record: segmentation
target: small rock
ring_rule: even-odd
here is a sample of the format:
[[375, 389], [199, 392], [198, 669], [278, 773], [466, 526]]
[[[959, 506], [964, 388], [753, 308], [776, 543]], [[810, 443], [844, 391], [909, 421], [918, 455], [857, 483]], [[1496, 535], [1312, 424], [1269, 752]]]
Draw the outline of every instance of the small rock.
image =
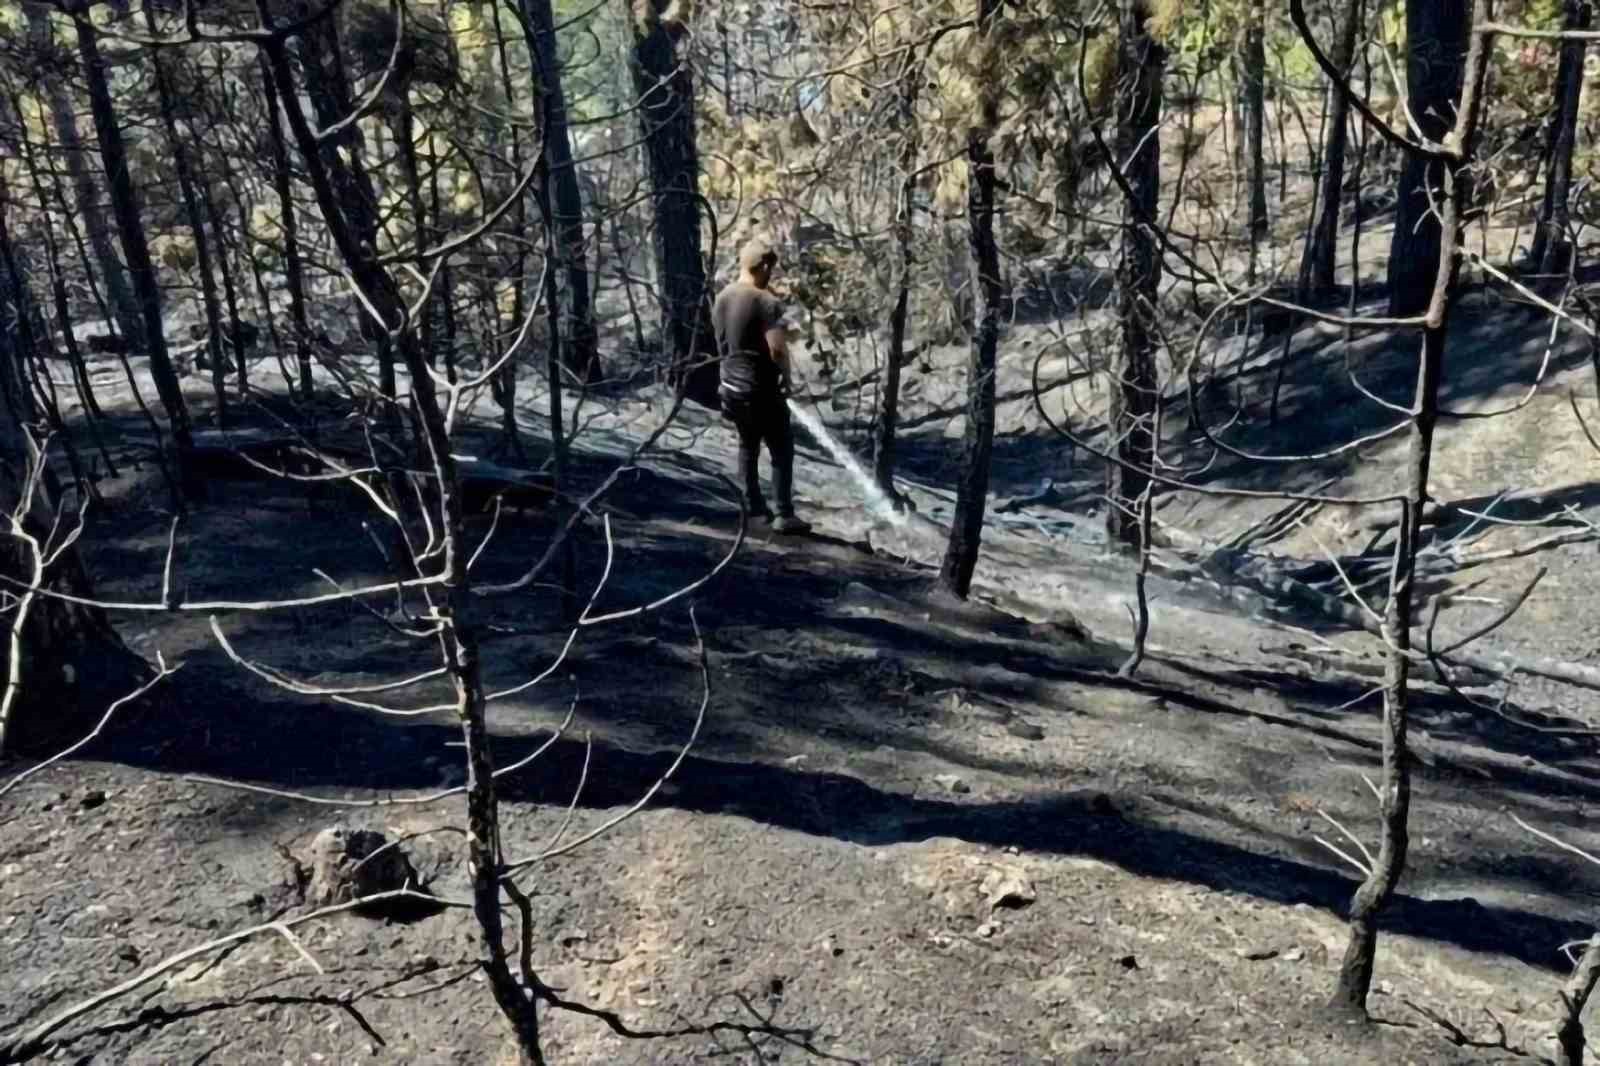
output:
[[107, 800], [106, 792], [99, 789], [90, 789], [80, 798], [80, 804], [83, 809], [90, 810], [97, 808], [105, 804]]
[[135, 946], [129, 944], [121, 947], [117, 952], [117, 957], [133, 965], [138, 965], [142, 956]]
[[1030, 741], [1039, 741], [1044, 739], [1045, 734], [1042, 728], [1032, 723], [1021, 720], [1014, 720], [1007, 724], [1006, 730], [1011, 736]]
[[1240, 958], [1251, 961], [1265, 961], [1276, 957], [1280, 954], [1277, 948], [1266, 946], [1235, 949]]
[[1003, 869], [995, 869], [986, 876], [980, 889], [992, 909], [1020, 909], [1036, 901], [1037, 897], [1035, 889], [1025, 876], [1017, 872]]
[[1305, 958], [1305, 950], [1298, 945], [1283, 954], [1283, 960], [1290, 962], [1298, 962]]
[[962, 794], [970, 793], [971, 789], [969, 784], [957, 774], [946, 774], [934, 775], [933, 781], [951, 793]]
[[406, 854], [398, 847], [390, 845], [383, 833], [371, 830], [331, 827], [320, 831], [311, 843], [311, 874], [307, 891], [308, 901], [316, 905], [337, 904], [415, 885], [419, 879]]
[[1128, 970], [1138, 970], [1140, 967], [1135, 955], [1131, 954], [1127, 954], [1116, 959], [1117, 964]]
[[992, 938], [1000, 929], [999, 924], [993, 921], [986, 921], [978, 926], [976, 932], [978, 936], [985, 938]]

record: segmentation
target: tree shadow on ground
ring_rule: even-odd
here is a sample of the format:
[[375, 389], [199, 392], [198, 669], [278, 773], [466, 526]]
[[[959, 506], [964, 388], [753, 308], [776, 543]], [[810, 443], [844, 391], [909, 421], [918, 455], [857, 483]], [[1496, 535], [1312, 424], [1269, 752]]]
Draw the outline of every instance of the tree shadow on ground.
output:
[[[1038, 705], [1051, 705], [1053, 684], [1158, 696], [1193, 713], [1267, 720], [1359, 750], [1371, 744], [1343, 724], [1366, 712], [1351, 704], [1371, 688], [1350, 677], [1298, 678], [1264, 666], [1214, 670], [1179, 664], [1151, 668], [1139, 682], [1114, 676], [1123, 648], [1067, 638], [974, 604], [963, 614], [945, 606], [929, 617], [932, 584], [924, 574], [878, 558], [866, 546], [819, 536], [796, 541], [753, 530], [729, 566], [692, 595], [703, 624], [738, 642], [743, 631], [769, 664], [744, 676], [747, 697], [785, 702], [804, 692], [827, 704], [827, 684], [850, 684], [869, 701], [882, 701], [910, 672], [923, 674], [925, 689], [966, 686]], [[388, 577], [356, 514], [329, 510], [312, 515], [263, 495], [248, 512], [196, 513], [176, 577], [193, 599], [328, 590], [312, 565], [350, 584]], [[616, 518], [609, 543], [592, 524], [576, 540], [580, 600], [588, 598], [612, 555], [611, 577], [593, 601], [596, 613], [621, 612], [658, 602], [714, 569], [732, 548], [737, 513], [663, 474], [645, 472], [619, 486], [613, 498], [621, 511], [650, 513], [649, 521]], [[245, 657], [259, 653], [269, 666], [345, 685], [409, 676], [433, 649], [399, 637], [382, 618], [347, 603], [265, 613], [218, 611], [219, 624]], [[584, 629], [564, 670], [587, 672], [586, 705], [648, 726], [648, 713], [611, 688], [645, 673], [682, 669], [686, 639], [683, 623], [648, 612], [601, 629]], [[1436, 738], [1553, 766], [1580, 765], [1594, 748], [1551, 733], [1574, 724], [1514, 707], [1505, 716], [1486, 716], [1445, 695], [1416, 693], [1417, 722]], [[554, 660], [569, 632], [556, 598], [543, 586], [480, 601], [487, 679], [491, 688], [513, 686]], [[90, 537], [88, 551], [104, 593], [118, 599], [156, 599], [168, 541], [163, 520], [117, 515], [118, 539]], [[548, 545], [554, 517], [506, 518], [475, 572], [480, 581], [510, 581], [523, 576]], [[896, 723], [894, 739], [961, 763], [974, 757], [927, 734], [931, 714], [915, 704]], [[180, 651], [196, 670], [233, 670], [203, 627], [205, 617], [189, 615], [190, 643]], [[810, 720], [869, 749], [884, 739], [883, 723], [861, 723], [831, 707]], [[1569, 781], [1496, 765], [1493, 779], [1528, 792], [1585, 790]], [[1279, 716], [1238, 697], [1264, 684], [1294, 705]], [[757, 749], [743, 746], [718, 753], [753, 758]], [[379, 596], [368, 606], [388, 612], [394, 597]], [[620, 656], [631, 663], [620, 675], [605, 664]], [[846, 658], [848, 649], [873, 649], [871, 658]], [[490, 528], [486, 517], [474, 523], [474, 541]], [[122, 616], [142, 628], [151, 615]]]
[[[816, 537], [803, 548], [754, 540], [694, 601], [719, 632], [759, 634], [767, 650], [793, 642], [798, 666], [745, 696], [782, 706], [829, 682], [861, 686], [865, 703], [887, 686], [867, 677], [884, 660], [938, 668], [937, 683], [1005, 679], [1015, 697], [1049, 704], [1049, 686], [1062, 683], [1160, 696], [1196, 715], [1250, 716], [1364, 749], [1371, 745], [1340, 722], [1356, 713], [1339, 705], [1351, 692], [1325, 681], [1307, 682], [1292, 713], [1276, 714], [1203, 693], [1178, 670], [1152, 668], [1144, 681], [1117, 680], [1109, 669], [1119, 658], [1103, 646], [1028, 635], [1026, 624], [1002, 624], [978, 609], [953, 621], [928, 605], [923, 575], [886, 563], [856, 545]], [[656, 802], [688, 811], [731, 815], [871, 846], [946, 836], [983, 844], [1099, 858], [1144, 876], [1181, 880], [1279, 902], [1343, 909], [1353, 887], [1349, 879], [1308, 862], [1140, 820], [1141, 796], [1045, 793], [1030, 799], [984, 804], [909, 795], [846, 776], [769, 765], [759, 720], [745, 733], [711, 731]], [[135, 715], [97, 742], [91, 755], [163, 772], [201, 773], [281, 787], [379, 792], [435, 789], [459, 731], [428, 717], [402, 722], [271, 698], [248, 686], [207, 639], [191, 648], [190, 667], [158, 702], [160, 713]], [[617, 519], [614, 546], [625, 563], [600, 605], [619, 609], [650, 602], [709, 569], [731, 544], [731, 516], [718, 504], [659, 472], [632, 480], [618, 491], [619, 508], [652, 514], [650, 522]], [[263, 490], [248, 511], [197, 514], [192, 536], [214, 554], [196, 572], [226, 584], [284, 591], [288, 574], [308, 568], [306, 513]], [[228, 618], [229, 633], [309, 645], [324, 679], [415, 674], [419, 645], [386, 637], [382, 621], [350, 608], [295, 614], [286, 624], [260, 614]], [[1571, 923], [1517, 908], [1404, 898], [1387, 917], [1389, 928], [1554, 968], [1562, 963], [1554, 947], [1582, 933]], [[579, 803], [590, 810], [630, 804], [667, 769], [672, 751], [638, 752], [604, 735], [609, 726], [644, 724], [648, 747], [665, 748], [683, 739], [684, 717], [610, 697], [585, 701], [585, 713], [602, 725]], [[501, 601], [488, 619], [525, 628], [521, 635], [490, 634], [491, 673], [511, 675], [548, 660], [563, 632], [546, 590]], [[618, 639], [652, 639], [661, 668], [692, 666], [684, 623], [645, 615], [585, 650], [591, 669], [649, 689], [650, 660], [641, 657], [618, 671]], [[158, 587], [166, 545], [163, 519], [121, 516], [121, 543], [98, 537], [91, 555], [116, 569], [103, 590]], [[803, 724], [865, 750], [890, 742], [959, 762], [971, 755], [941, 744], [914, 707], [892, 729], [821, 702]], [[505, 778], [501, 795], [512, 801], [565, 806], [575, 795], [585, 756], [580, 744], [563, 739], [532, 770]], [[547, 544], [553, 517], [538, 515], [503, 528], [502, 556], [486, 556], [484, 577], [514, 573]], [[330, 509], [315, 532], [322, 553], [369, 552], [357, 516]], [[1508, 727], [1462, 740], [1540, 759], [1560, 759], [1542, 733]], [[1589, 791], [1529, 769], [1496, 768], [1497, 782], [1536, 795]], [[838, 609], [856, 583], [910, 605], [908, 612]], [[522, 734], [494, 739], [496, 764], [507, 765], [530, 750], [532, 719]], [[592, 529], [579, 544], [580, 573], [597, 574], [608, 547]], [[1419, 700], [1420, 721], [1451, 729], [1449, 705]], [[877, 648], [877, 666], [838, 659], [839, 648]], [[1286, 680], [1270, 673], [1205, 680], [1233, 684]], [[986, 768], [1017, 774], [1028, 768], [994, 759]], [[1554, 869], [1526, 871], [1537, 880], [1558, 877]]]
[[[1303, 903], [1342, 914], [1356, 883], [1324, 868], [1143, 822], [1139, 816], [1140, 798], [1093, 792], [1069, 792], [1013, 802], [969, 803], [900, 794], [842, 774], [809, 772], [752, 761], [731, 762], [688, 755], [655, 803], [694, 813], [740, 817], [797, 832], [827, 836], [871, 847], [946, 837], [988, 846], [1100, 859], [1140, 876], [1176, 880], [1287, 905]], [[356, 713], [334, 714], [293, 704], [244, 704], [235, 696], [227, 732], [206, 730], [206, 715], [193, 700], [171, 699], [159, 715], [143, 715], [106, 737], [99, 756], [165, 773], [197, 773], [271, 785], [293, 779], [297, 788], [358, 788], [383, 793], [437, 788], [438, 774], [418, 753], [443, 747], [456, 739], [456, 730], [436, 724], [399, 727]], [[1483, 905], [1470, 899], [1427, 900], [1401, 895], [1384, 914], [1386, 930], [1509, 956], [1547, 970], [1564, 969], [1559, 945], [1588, 934], [1582, 925], [1515, 908]], [[637, 753], [599, 740], [591, 746], [563, 738], [532, 768], [499, 780], [502, 800], [551, 806], [606, 810], [631, 804], [666, 773], [675, 756], [672, 752]], [[496, 763], [506, 765], [528, 754], [536, 739], [496, 739], [491, 742]], [[297, 810], [293, 801], [267, 799], [265, 806]]]
[[[1338, 328], [1301, 323], [1290, 337], [1288, 354], [1282, 353], [1285, 331], [1270, 332], [1251, 341], [1242, 366], [1236, 361], [1204, 376], [1194, 409], [1186, 390], [1174, 387], [1164, 415], [1172, 475], [1202, 486], [1290, 492], [1311, 490], [1329, 479], [1347, 477], [1372, 455], [1370, 446], [1329, 455], [1343, 446], [1399, 424], [1402, 416], [1365, 393], [1402, 407], [1411, 404], [1418, 335], [1365, 333], [1355, 349], [1347, 346]], [[1449, 370], [1439, 397], [1446, 411], [1464, 409], [1504, 391], [1508, 397], [1536, 381], [1549, 337], [1549, 317], [1536, 309], [1491, 307], [1475, 297], [1455, 310], [1448, 345]], [[1068, 499], [1063, 508], [1085, 514], [1097, 508], [1102, 461], [1092, 455], [1076, 454], [1065, 439], [1049, 431], [1009, 434], [1002, 415], [992, 474], [993, 491], [1000, 494], [1027, 492], [1050, 476]], [[897, 452], [902, 470], [912, 481], [947, 483], [959, 464], [961, 439], [943, 434], [943, 423], [961, 416], [954, 406], [923, 417], [903, 435]], [[1572, 330], [1565, 330], [1552, 350], [1545, 378], [1588, 365], [1591, 356]], [[1193, 425], [1196, 419], [1230, 447], [1250, 455], [1279, 457], [1271, 460], [1251, 459], [1216, 449]], [[1075, 416], [1071, 428], [1085, 440], [1099, 441], [1102, 426]], [[1031, 393], [1008, 397], [1031, 408]], [[917, 425], [937, 420], [941, 425], [920, 429]], [[1276, 419], [1270, 417], [1276, 392]], [[1052, 418], [1064, 417], [1052, 406]]]

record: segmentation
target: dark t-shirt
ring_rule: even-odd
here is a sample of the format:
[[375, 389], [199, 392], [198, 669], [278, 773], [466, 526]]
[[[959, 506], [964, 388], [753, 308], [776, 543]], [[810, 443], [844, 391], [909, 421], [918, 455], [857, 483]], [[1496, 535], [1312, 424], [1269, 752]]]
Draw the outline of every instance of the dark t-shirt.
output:
[[771, 293], [741, 282], [735, 282], [722, 289], [713, 304], [712, 323], [721, 360], [720, 375], [722, 390], [735, 395], [777, 394], [781, 375], [765, 338], [766, 331], [782, 326], [784, 311], [783, 304]]

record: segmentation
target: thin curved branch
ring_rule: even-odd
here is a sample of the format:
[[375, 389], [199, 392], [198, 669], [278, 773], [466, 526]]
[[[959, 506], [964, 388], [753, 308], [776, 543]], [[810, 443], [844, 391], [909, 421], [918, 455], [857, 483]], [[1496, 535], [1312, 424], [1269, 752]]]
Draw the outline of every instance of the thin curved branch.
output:
[[1403, 151], [1430, 159], [1452, 160], [1459, 157], [1459, 151], [1453, 152], [1442, 145], [1429, 142], [1417, 143], [1399, 134], [1371, 110], [1367, 102], [1354, 92], [1344, 76], [1324, 52], [1313, 34], [1305, 13], [1303, 0], [1289, 0], [1289, 12], [1291, 20], [1317, 64], [1350, 107], [1357, 111], [1370, 127], [1378, 131], [1381, 136]]
[[696, 640], [703, 691], [695, 720], [690, 733], [671, 764], [633, 805], [566, 844], [545, 849], [534, 856], [504, 864], [500, 873], [502, 879], [509, 878], [521, 869], [542, 861], [572, 852], [632, 817], [646, 806], [680, 767], [697, 739], [708, 709], [712, 693], [708, 656], [694, 607], [690, 607], [689, 616]]

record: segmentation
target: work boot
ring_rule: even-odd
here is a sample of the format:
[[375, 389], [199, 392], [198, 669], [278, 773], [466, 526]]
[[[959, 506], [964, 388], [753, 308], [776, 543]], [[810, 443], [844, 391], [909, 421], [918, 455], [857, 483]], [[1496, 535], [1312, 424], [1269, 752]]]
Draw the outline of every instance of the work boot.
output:
[[799, 534], [809, 532], [812, 528], [811, 524], [792, 513], [788, 513], [779, 516], [772, 524], [772, 529], [776, 532], [786, 534]]
[[774, 514], [763, 500], [758, 499], [751, 503], [746, 503], [746, 509], [748, 520], [752, 523], [771, 523], [774, 519]]

